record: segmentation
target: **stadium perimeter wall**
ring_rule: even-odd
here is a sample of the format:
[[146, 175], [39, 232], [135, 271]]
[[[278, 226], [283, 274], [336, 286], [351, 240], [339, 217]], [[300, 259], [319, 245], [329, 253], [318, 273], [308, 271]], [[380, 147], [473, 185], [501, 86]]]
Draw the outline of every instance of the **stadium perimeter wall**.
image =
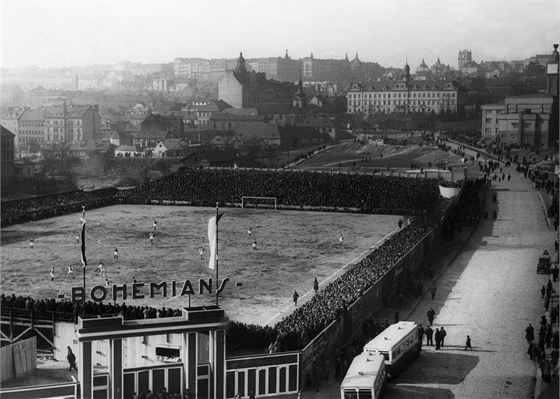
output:
[[349, 306], [345, 314], [340, 318], [333, 322], [316, 337], [302, 350], [300, 367], [301, 385], [304, 386], [306, 381], [311, 377], [316, 380], [321, 378], [335, 360], [336, 356], [340, 349], [354, 337], [360, 334], [363, 321], [379, 310], [383, 304], [392, 298], [396, 293], [398, 286], [408, 278], [413, 278], [420, 270], [420, 265], [428, 259], [430, 254], [443, 239], [442, 232], [442, 227], [454, 210], [460, 199], [462, 190], [446, 210], [438, 225], [429, 232], [380, 279], [374, 285], [367, 289], [361, 297]]

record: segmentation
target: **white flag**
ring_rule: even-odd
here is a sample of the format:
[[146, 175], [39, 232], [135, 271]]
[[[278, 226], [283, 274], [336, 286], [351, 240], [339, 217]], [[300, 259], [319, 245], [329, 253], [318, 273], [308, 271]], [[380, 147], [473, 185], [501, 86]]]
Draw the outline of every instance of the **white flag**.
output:
[[217, 243], [217, 224], [220, 219], [223, 215], [223, 213], [216, 216], [218, 217], [214, 216], [209, 219], [208, 226], [208, 236], [210, 248], [209, 268], [214, 270], [215, 266]]

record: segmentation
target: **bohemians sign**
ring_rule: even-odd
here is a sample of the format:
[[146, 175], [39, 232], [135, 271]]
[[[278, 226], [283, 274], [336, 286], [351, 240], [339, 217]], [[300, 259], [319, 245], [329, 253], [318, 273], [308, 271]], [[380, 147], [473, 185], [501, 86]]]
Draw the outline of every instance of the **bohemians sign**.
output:
[[[151, 282], [147, 283], [119, 284], [114, 284], [108, 287], [100, 285], [94, 286], [89, 293], [91, 300], [98, 302], [109, 300], [115, 301], [121, 299], [126, 301], [129, 297], [129, 293], [131, 299], [143, 299], [147, 297], [152, 298], [156, 296], [160, 296], [164, 298], [169, 295], [173, 297], [187, 295], [193, 295], [197, 294], [201, 295], [205, 293], [211, 294], [215, 293], [218, 294], [222, 292], [230, 278], [223, 278], [220, 285], [216, 285], [216, 291], [213, 291], [213, 281], [210, 277], [209, 279], [199, 279], [198, 284], [198, 290], [196, 293], [192, 281], [186, 280], [183, 282], [171, 281], [169, 284], [165, 281], [158, 283]], [[72, 287], [72, 291], [71, 298], [72, 302], [81, 302], [87, 300], [84, 287]]]

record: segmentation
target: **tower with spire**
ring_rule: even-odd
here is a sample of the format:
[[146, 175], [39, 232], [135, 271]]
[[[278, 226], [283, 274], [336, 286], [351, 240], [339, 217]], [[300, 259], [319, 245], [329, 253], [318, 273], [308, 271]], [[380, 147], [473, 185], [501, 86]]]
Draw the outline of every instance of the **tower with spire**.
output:
[[298, 88], [294, 96], [293, 101], [293, 106], [302, 109], [304, 109], [306, 105], [306, 95], [304, 91], [303, 90], [303, 85], [301, 76], [301, 72], [300, 77], [298, 83]]

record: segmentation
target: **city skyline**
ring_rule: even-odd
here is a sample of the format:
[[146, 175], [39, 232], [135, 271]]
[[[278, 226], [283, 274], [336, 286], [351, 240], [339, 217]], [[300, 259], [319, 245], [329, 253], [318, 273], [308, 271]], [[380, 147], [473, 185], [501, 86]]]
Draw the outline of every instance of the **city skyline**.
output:
[[433, 0], [418, 2], [407, 0], [398, 2], [358, 0], [349, 4], [333, 1], [267, 1], [241, 0], [234, 3], [211, 0], [204, 3], [170, 0], [160, 3], [155, 8], [153, 2], [124, 0], [93, 0], [74, 2], [63, 0], [2, 0], [0, 12], [2, 25], [1, 68], [18, 68], [28, 66], [53, 67], [72, 67], [123, 62], [168, 63], [177, 58], [236, 58], [241, 51], [246, 58], [282, 57], [287, 49], [292, 59], [308, 57], [312, 52], [315, 58], [353, 59], [357, 52], [361, 61], [376, 62], [385, 67], [402, 67], [406, 61], [413, 67], [424, 61], [430, 66], [438, 59], [456, 69], [458, 50], [471, 49], [474, 61], [518, 60], [552, 52], [552, 44], [558, 42], [560, 1], [552, 0], [536, 0], [528, 8], [526, 2], [501, 0], [486, 2], [477, 0], [468, 2]]

